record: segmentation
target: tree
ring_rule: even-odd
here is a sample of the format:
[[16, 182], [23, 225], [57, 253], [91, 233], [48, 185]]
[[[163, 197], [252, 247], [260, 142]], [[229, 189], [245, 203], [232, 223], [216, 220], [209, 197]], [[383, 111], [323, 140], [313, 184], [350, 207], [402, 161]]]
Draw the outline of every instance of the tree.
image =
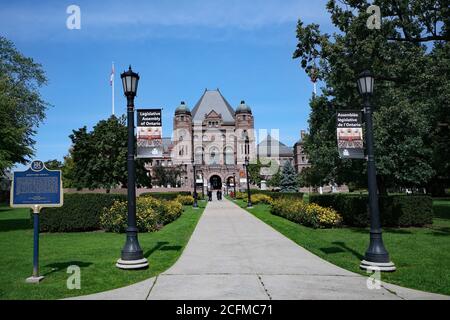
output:
[[41, 65], [34, 62], [32, 58], [24, 57], [14, 46], [12, 42], [1, 36], [0, 37], [0, 147], [0, 175], [10, 168], [16, 163], [26, 164], [34, 154], [34, 149], [35, 141], [33, 138], [36, 133], [36, 129], [45, 117], [45, 111], [48, 105], [42, 98], [38, 89], [47, 83], [47, 79]]
[[298, 175], [298, 183], [300, 187], [313, 187], [315, 188], [320, 186], [324, 184], [323, 181], [320, 176], [321, 175], [316, 172], [316, 167], [307, 167], [309, 168], [304, 168]]
[[54, 160], [49, 160], [44, 162], [45, 167], [50, 170], [62, 170], [63, 166], [63, 163], [60, 161], [56, 159], [52, 159]]
[[[107, 120], [102, 120], [95, 125], [92, 132], [88, 132], [86, 127], [74, 130], [70, 137], [73, 143], [71, 155], [73, 160], [73, 171], [74, 185], [78, 188], [104, 188], [108, 191], [112, 188], [119, 186], [127, 187], [127, 134], [126, 119], [123, 115], [119, 118], [112, 116]], [[144, 167], [144, 162], [140, 159], [136, 161], [136, 182], [137, 186], [149, 186], [150, 182], [147, 172]]]
[[308, 154], [314, 171], [322, 181], [342, 183], [355, 182], [359, 185], [365, 178], [366, 162], [357, 160], [340, 160], [337, 153], [335, 130], [335, 118], [336, 110], [361, 108], [362, 102], [357, 90], [355, 81], [359, 73], [366, 68], [372, 70], [376, 77], [376, 87], [373, 99], [375, 110], [374, 118], [377, 177], [380, 192], [385, 192], [388, 187], [426, 186], [437, 177], [442, 181], [449, 178], [449, 170], [444, 172], [442, 168], [449, 168], [449, 143], [441, 143], [450, 139], [448, 127], [450, 111], [448, 99], [450, 91], [449, 44], [449, 16], [448, 1], [427, 0], [397, 1], [380, 0], [373, 3], [382, 8], [383, 21], [381, 30], [367, 28], [366, 23], [369, 16], [366, 12], [369, 3], [363, 0], [339, 1], [329, 0], [327, 6], [333, 24], [339, 29], [339, 33], [329, 34], [321, 33], [317, 24], [304, 26], [300, 19], [297, 28], [298, 45], [293, 57], [301, 60], [301, 66], [308, 75], [314, 71], [325, 85], [320, 96], [314, 96], [311, 101], [310, 133], [305, 140], [305, 150]]
[[280, 184], [281, 192], [294, 192], [298, 191], [297, 188], [297, 176], [294, 168], [290, 162], [288, 161], [287, 160], [283, 167], [282, 172]]
[[74, 170], [75, 170], [75, 165], [72, 156], [71, 150], [69, 150], [69, 154], [64, 157], [64, 160], [62, 168], [62, 172], [63, 184], [64, 188], [76, 188], [77, 186], [75, 182], [76, 178]]
[[251, 184], [260, 186], [261, 182], [261, 169], [263, 166], [260, 160], [258, 158], [256, 163], [250, 163], [248, 167], [249, 179], [249, 181]]
[[170, 184], [172, 187], [180, 185], [179, 184], [179, 179], [183, 171], [180, 166], [174, 167], [165, 167], [160, 165], [156, 165], [158, 166], [155, 166], [153, 172], [152, 181], [156, 183], [157, 185], [166, 187]]
[[274, 175], [273, 174], [267, 182], [268, 186], [275, 188], [280, 187], [281, 179], [281, 173], [279, 169], [278, 170]]

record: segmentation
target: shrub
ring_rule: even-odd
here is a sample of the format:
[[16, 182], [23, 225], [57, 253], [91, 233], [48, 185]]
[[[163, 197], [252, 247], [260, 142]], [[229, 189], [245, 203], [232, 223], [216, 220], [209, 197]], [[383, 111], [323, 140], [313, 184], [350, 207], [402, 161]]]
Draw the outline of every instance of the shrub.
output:
[[[389, 195], [379, 197], [380, 218], [383, 226], [396, 227], [421, 226], [432, 223], [433, 212], [432, 209], [432, 200], [430, 196], [416, 195]], [[369, 225], [368, 194], [359, 195], [347, 194], [310, 195], [309, 199], [310, 203], [315, 203], [321, 206], [333, 208], [343, 216], [343, 223], [350, 226], [365, 227]]]
[[117, 200], [126, 201], [127, 196], [119, 194], [100, 194], [95, 193], [91, 194], [64, 194], [64, 203], [62, 207], [54, 208], [45, 208], [41, 210], [40, 217], [40, 232], [68, 232], [91, 231], [100, 229], [100, 216], [104, 208], [109, 208]]
[[302, 200], [304, 194], [300, 192], [277, 192], [266, 190], [251, 190], [251, 194], [264, 194], [269, 196], [273, 199], [284, 198], [293, 198], [297, 199]]
[[[138, 197], [136, 205], [136, 221], [137, 227], [140, 232], [151, 232], [159, 230], [165, 225], [177, 219], [181, 214], [183, 210], [182, 204], [177, 201], [173, 200], [170, 201], [160, 200], [150, 197]], [[106, 231], [113, 232], [125, 232], [127, 225], [127, 203], [122, 201], [117, 201], [109, 208], [105, 208], [100, 218], [102, 228]]]
[[241, 192], [236, 192], [236, 199], [247, 199], [247, 193]]
[[173, 201], [168, 201], [164, 203], [164, 207], [165, 211], [163, 223], [166, 224], [175, 220], [182, 214], [183, 210], [182, 204], [175, 200], [171, 200]]
[[163, 200], [172, 200], [176, 199], [179, 195], [185, 196], [186, 195], [191, 195], [191, 192], [185, 191], [181, 191], [179, 192], [149, 192], [143, 193], [139, 196], [142, 197], [150, 197]]
[[330, 208], [325, 208], [315, 204], [307, 204], [300, 200], [296, 200], [285, 198], [281, 198], [273, 200], [270, 213], [281, 216], [296, 223], [315, 228], [328, 228], [340, 225], [342, 221], [342, 217], [334, 210]]
[[267, 204], [271, 204], [272, 202], [272, 198], [269, 196], [265, 194], [252, 194], [251, 196], [251, 200], [252, 204], [258, 204], [262, 203]]
[[193, 205], [194, 201], [194, 197], [190, 195], [179, 195], [174, 199], [183, 205]]

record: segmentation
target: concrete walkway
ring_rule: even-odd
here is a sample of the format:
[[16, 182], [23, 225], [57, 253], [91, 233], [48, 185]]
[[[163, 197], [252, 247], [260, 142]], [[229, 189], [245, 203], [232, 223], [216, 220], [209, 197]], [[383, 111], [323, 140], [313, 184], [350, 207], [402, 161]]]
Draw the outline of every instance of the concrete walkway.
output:
[[335, 266], [312, 254], [233, 203], [225, 199], [221, 201], [214, 201], [208, 204], [187, 246], [178, 261], [168, 270], [158, 276], [128, 287], [82, 297], [77, 299], [235, 299], [239, 300], [256, 299], [260, 300], [275, 299], [449, 299], [450, 297], [417, 291], [383, 283], [380, 289], [367, 289], [367, 278]]

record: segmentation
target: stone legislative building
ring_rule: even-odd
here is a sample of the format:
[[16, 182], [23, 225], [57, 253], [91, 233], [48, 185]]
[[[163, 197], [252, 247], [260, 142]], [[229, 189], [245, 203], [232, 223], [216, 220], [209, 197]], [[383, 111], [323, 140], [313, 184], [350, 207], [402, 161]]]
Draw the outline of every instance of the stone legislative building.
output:
[[[171, 138], [163, 138], [163, 157], [149, 160], [146, 167], [152, 173], [155, 166], [179, 167], [182, 172], [179, 183], [181, 187], [192, 187], [194, 182], [194, 163], [196, 171], [196, 181], [199, 192], [208, 188], [215, 190], [227, 186], [233, 186], [233, 177], [236, 176], [236, 189], [246, 188], [245, 159], [255, 163], [261, 148], [257, 146], [255, 138], [254, 119], [251, 108], [243, 100], [234, 109], [219, 90], [210, 90], [206, 89], [197, 103], [192, 109], [183, 101], [176, 109], [173, 120], [173, 133]], [[279, 144], [282, 153], [283, 161], [289, 160], [295, 167], [294, 158], [294, 148], [290, 148], [269, 136], [270, 144]], [[261, 142], [267, 144], [268, 138]]]

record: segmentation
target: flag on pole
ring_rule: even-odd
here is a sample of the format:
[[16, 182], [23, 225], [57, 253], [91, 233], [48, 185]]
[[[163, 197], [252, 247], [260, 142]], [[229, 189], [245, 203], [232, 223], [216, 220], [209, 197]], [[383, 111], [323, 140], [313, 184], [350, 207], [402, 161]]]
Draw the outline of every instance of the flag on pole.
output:
[[114, 64], [113, 62], [112, 67], [110, 78], [110, 84], [112, 87], [114, 80], [114, 75], [115, 71], [114, 68]]

